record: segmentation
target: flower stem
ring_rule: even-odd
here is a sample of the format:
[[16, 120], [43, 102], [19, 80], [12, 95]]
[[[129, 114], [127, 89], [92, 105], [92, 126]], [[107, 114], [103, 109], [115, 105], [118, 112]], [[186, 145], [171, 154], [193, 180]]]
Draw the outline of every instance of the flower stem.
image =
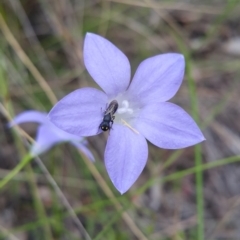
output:
[[13, 178], [20, 172], [22, 168], [32, 160], [32, 155], [28, 154], [26, 154], [23, 158], [17, 165], [5, 178], [0, 181], [0, 189], [2, 188]]
[[[201, 171], [197, 171], [196, 174], [196, 190], [197, 212], [197, 220], [198, 224], [197, 233], [197, 239], [200, 240], [204, 240], [204, 204], [203, 183], [203, 172]], [[191, 62], [192, 60], [189, 52], [186, 57], [187, 66], [186, 71], [190, 96], [192, 111], [193, 117], [198, 124], [199, 120], [198, 107], [197, 97], [197, 93], [195, 83], [191, 73]], [[197, 144], [194, 148], [195, 158], [195, 166], [198, 167], [202, 165], [201, 146]]]

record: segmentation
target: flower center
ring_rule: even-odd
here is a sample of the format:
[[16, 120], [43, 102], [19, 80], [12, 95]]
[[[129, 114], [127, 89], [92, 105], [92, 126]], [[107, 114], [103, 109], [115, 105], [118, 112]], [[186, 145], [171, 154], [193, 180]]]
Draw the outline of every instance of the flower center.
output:
[[114, 122], [125, 126], [129, 128], [134, 132], [137, 134], [139, 134], [137, 130], [132, 127], [132, 120], [137, 116], [135, 116], [138, 112], [138, 108], [133, 103], [128, 101], [125, 97], [121, 95], [122, 96], [117, 97], [115, 101], [118, 103], [118, 108], [115, 114], [114, 115]]
[[115, 119], [114, 121], [119, 124], [123, 124], [123, 120], [127, 122], [128, 123], [134, 118], [135, 114], [136, 111], [131, 102], [130, 102], [125, 98], [121, 97], [117, 99], [118, 103], [118, 108], [115, 114]]
[[131, 114], [133, 113], [133, 109], [129, 107], [129, 102], [127, 100], [123, 100], [119, 105], [117, 112], [118, 114], [122, 114], [127, 113]]

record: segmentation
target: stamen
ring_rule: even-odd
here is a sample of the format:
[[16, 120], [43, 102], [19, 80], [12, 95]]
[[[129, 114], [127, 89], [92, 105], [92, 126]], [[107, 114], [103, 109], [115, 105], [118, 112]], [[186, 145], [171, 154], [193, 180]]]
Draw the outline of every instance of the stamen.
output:
[[139, 134], [139, 132], [128, 124], [125, 120], [121, 119], [121, 120], [123, 123], [125, 125], [133, 131], [134, 133]]
[[127, 100], [124, 100], [123, 99], [122, 104], [124, 108], [128, 108], [129, 106], [129, 104]]
[[122, 114], [126, 112], [126, 108], [118, 108], [117, 112], [118, 114]]
[[127, 113], [132, 114], [133, 113], [133, 109], [129, 108], [129, 102], [127, 100], [123, 100], [121, 104], [121, 107], [118, 108], [117, 113], [120, 114]]
[[131, 114], [133, 113], [133, 110], [130, 108], [128, 108], [127, 111], [130, 115]]

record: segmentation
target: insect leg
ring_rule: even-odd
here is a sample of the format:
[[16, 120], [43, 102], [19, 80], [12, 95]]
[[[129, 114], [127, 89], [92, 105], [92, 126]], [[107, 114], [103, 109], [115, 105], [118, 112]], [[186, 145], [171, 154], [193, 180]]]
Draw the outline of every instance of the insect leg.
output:
[[112, 128], [114, 121], [113, 120], [115, 119], [115, 115], [114, 117], [113, 115], [110, 121], [111, 124], [110, 129], [114, 129]]

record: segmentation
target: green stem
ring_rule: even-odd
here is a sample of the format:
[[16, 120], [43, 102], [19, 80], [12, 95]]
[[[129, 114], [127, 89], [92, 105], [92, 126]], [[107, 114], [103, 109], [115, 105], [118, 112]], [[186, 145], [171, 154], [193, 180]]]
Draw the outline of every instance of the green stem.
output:
[[[196, 190], [197, 212], [197, 223], [198, 221], [197, 230], [197, 239], [200, 240], [204, 240], [204, 204], [203, 183], [203, 172], [201, 171], [197, 171], [196, 174]], [[188, 85], [190, 96], [192, 111], [193, 117], [197, 123], [199, 121], [198, 106], [197, 97], [197, 93], [195, 83], [193, 77], [192, 79], [191, 66], [192, 60], [189, 51], [186, 57], [187, 66], [186, 70]], [[200, 145], [196, 145], [194, 149], [195, 157], [195, 166], [197, 167], [202, 166], [201, 146]]]
[[4, 187], [7, 183], [19, 173], [23, 167], [27, 165], [32, 159], [32, 155], [30, 154], [28, 154], [23, 157], [23, 158], [18, 164], [5, 178], [0, 181], [0, 189]]
[[[29, 182], [32, 192], [34, 201], [34, 206], [36, 210], [38, 218], [41, 219], [46, 219], [47, 217], [47, 215], [43, 204], [39, 195], [38, 187], [36, 181], [33, 170], [31, 166], [32, 165], [27, 165], [26, 168], [28, 174]], [[42, 230], [43, 228], [43, 233], [44, 239], [49, 240], [53, 240], [51, 230], [50, 223], [47, 224], [43, 225]]]

